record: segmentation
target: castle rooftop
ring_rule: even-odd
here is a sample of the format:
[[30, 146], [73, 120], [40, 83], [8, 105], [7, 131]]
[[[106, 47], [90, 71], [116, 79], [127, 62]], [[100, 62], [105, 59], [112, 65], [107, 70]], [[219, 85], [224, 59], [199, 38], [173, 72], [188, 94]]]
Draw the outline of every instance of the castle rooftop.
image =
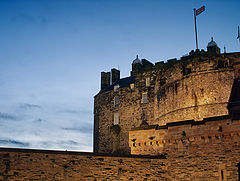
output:
[[118, 86], [118, 88], [128, 87], [129, 85], [135, 83], [135, 77], [133, 76], [128, 76], [130, 77], [126, 77], [118, 80], [116, 82], [111, 85], [110, 85], [104, 89], [99, 92], [103, 92], [108, 91], [110, 90], [113, 90], [115, 86]]
[[131, 63], [134, 64], [142, 64], [141, 60], [137, 57], [139, 56], [137, 54], [136, 59]]

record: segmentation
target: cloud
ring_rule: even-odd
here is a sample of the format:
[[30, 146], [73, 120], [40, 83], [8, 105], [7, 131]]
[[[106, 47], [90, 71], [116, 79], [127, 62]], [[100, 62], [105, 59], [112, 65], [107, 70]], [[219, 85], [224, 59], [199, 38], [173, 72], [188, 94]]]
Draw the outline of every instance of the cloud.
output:
[[0, 111], [0, 119], [11, 120], [16, 120], [16, 117], [13, 115], [6, 113], [1, 113]]
[[45, 141], [35, 142], [33, 145], [33, 147], [38, 148], [45, 148], [52, 149], [69, 150], [80, 150], [91, 151], [91, 145], [89, 144], [77, 142], [73, 140], [69, 139], [71, 140], [60, 141], [62, 140], [50, 141]]
[[33, 104], [21, 104], [19, 107], [22, 109], [37, 109], [35, 108], [40, 109], [41, 109], [41, 106]]
[[9, 145], [13, 146], [24, 147], [29, 147], [30, 144], [28, 142], [24, 142], [8, 139], [0, 139], [0, 145], [5, 145], [9, 146]]
[[69, 128], [67, 127], [61, 129], [68, 131], [72, 131], [84, 133], [92, 133], [92, 127], [90, 126], [84, 126], [80, 127], [72, 127]]
[[68, 109], [59, 111], [61, 113], [75, 114], [79, 114], [90, 115], [92, 114], [92, 111], [90, 110], [71, 110]]

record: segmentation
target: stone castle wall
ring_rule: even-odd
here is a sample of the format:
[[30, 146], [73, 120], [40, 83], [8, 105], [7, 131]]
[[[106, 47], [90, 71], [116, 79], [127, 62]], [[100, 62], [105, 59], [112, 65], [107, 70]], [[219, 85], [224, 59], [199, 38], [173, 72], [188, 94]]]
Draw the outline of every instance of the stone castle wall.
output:
[[173, 176], [177, 180], [184, 180], [189, 174], [192, 180], [238, 180], [238, 170], [236, 166], [240, 161], [240, 120], [232, 120], [227, 116], [220, 117], [210, 118], [199, 122], [191, 121], [180, 122], [172, 123], [162, 127], [156, 126], [150, 126], [143, 128], [137, 128], [134, 130], [130, 131], [129, 142], [132, 154], [140, 154], [144, 155], [149, 154], [154, 155], [165, 154], [170, 165], [168, 168], [169, 170], [169, 177]]
[[17, 149], [8, 149], [0, 148], [0, 180], [5, 181], [42, 180], [47, 181], [73, 181], [77, 180], [86, 181], [125, 180], [134, 180], [138, 181], [149, 180], [167, 180], [168, 176], [166, 159], [162, 159], [159, 157], [141, 157], [134, 156], [130, 157], [112, 156], [106, 155], [98, 156], [91, 153], [56, 151], [39, 150]]
[[[143, 120], [147, 120], [148, 123], [152, 125], [154, 124], [163, 125], [170, 122], [182, 121], [192, 119], [198, 121], [204, 118], [224, 115], [228, 114], [227, 105], [229, 99], [234, 78], [234, 72], [233, 63], [240, 58], [240, 53], [235, 53], [231, 54], [224, 54], [213, 56], [207, 56], [184, 58], [181, 60], [172, 60], [167, 63], [157, 63], [150, 69], [134, 74], [135, 79], [134, 90], [129, 87], [118, 88], [118, 91], [110, 90], [101, 92], [96, 95], [94, 101], [95, 128], [94, 132], [96, 136], [95, 139], [95, 151], [102, 153], [109, 153], [113, 152], [114, 143], [114, 139], [117, 139], [120, 151], [124, 153], [130, 153], [128, 142], [129, 139], [128, 134], [129, 130], [135, 127], [139, 127]], [[120, 120], [119, 125], [120, 129], [119, 138], [114, 137], [111, 132], [111, 126], [113, 125], [114, 115], [118, 111]], [[142, 94], [147, 92], [148, 103], [142, 104]], [[114, 108], [114, 97], [119, 97], [119, 106]], [[150, 81], [150, 85], [146, 86], [146, 80], [148, 77]]]
[[209, 118], [202, 121], [197, 122], [192, 120], [180, 122], [170, 123], [163, 126], [153, 125], [142, 127], [132, 129], [129, 133], [129, 145], [131, 148], [131, 154], [144, 155], [157, 155], [167, 153], [171, 149], [170, 151], [176, 149], [182, 151], [185, 146], [186, 151], [190, 151], [187, 149], [196, 144], [199, 146], [203, 144], [208, 144], [209, 147], [216, 143], [220, 146], [224, 144], [230, 145], [234, 142], [238, 142], [237, 147], [239, 147], [240, 139], [240, 120], [232, 120], [227, 116], [221, 116], [219, 117]]
[[149, 121], [150, 124], [156, 124], [163, 125], [169, 122], [181, 121], [186, 120], [192, 119], [197, 121], [207, 117], [219, 116], [228, 114], [227, 105], [231, 91], [233, 81], [234, 77], [232, 69], [226, 69], [220, 70], [213, 70], [195, 73], [190, 76], [183, 77], [183, 78], [170, 83], [165, 86], [160, 87], [156, 88], [156, 92], [154, 108], [154, 114], [155, 118], [153, 121]]
[[[140, 102], [141, 100], [141, 94], [138, 89], [133, 89], [133, 90], [128, 87], [125, 88], [119, 89], [119, 92], [110, 91], [101, 93], [101, 95], [95, 97], [94, 109], [95, 111], [95, 127], [97, 122], [99, 128], [95, 128], [95, 132], [96, 138], [98, 142], [98, 152], [103, 153], [112, 153], [113, 144], [114, 140], [113, 141], [113, 136], [110, 129], [113, 124], [114, 117], [114, 113], [118, 112], [119, 116], [119, 122], [120, 130], [119, 139], [120, 153], [122, 149], [123, 152], [128, 154], [130, 153], [130, 149], [127, 141], [130, 129], [134, 127], [138, 127], [141, 123], [142, 117], [142, 106]], [[114, 107], [114, 97], [118, 95], [120, 103], [118, 107]], [[144, 104], [145, 109], [153, 110], [152, 104]], [[101, 102], [101, 104], [98, 103]], [[153, 116], [153, 111], [152, 114]]]

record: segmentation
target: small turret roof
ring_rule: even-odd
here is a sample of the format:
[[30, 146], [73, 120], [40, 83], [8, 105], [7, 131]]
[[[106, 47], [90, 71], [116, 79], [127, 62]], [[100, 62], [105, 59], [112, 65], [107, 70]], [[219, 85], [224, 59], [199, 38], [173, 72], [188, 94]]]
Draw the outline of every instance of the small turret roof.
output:
[[214, 40], [213, 42], [213, 37], [211, 37], [211, 41], [208, 43], [207, 47], [210, 47], [217, 46], [216, 42]]
[[138, 55], [136, 55], [136, 59], [134, 60], [133, 60], [132, 64], [137, 64], [138, 63], [142, 64], [140, 58], [139, 60]]

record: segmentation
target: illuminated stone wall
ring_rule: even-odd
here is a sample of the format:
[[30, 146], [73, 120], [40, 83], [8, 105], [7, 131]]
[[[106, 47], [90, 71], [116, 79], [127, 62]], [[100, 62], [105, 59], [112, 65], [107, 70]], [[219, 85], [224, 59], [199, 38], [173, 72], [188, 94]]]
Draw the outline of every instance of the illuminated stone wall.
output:
[[[192, 119], [197, 121], [207, 117], [219, 116], [228, 114], [227, 106], [234, 78], [234, 74], [232, 64], [226, 58], [220, 57], [201, 57], [188, 61], [184, 68], [183, 67], [183, 63], [179, 62], [174, 65], [174, 69], [172, 68], [161, 74], [159, 72], [157, 80], [166, 78], [166, 84], [160, 86], [160, 83], [156, 81], [155, 87], [154, 108], [154, 120], [148, 122], [151, 124], [156, 124], [163, 125], [170, 122], [182, 121]], [[183, 76], [182, 69], [187, 69], [191, 72]], [[218, 63], [220, 60], [224, 62], [225, 67], [219, 67]]]
[[[112, 90], [102, 91], [97, 94], [94, 99], [94, 135], [95, 140], [94, 142], [95, 152], [104, 153], [112, 153], [114, 145], [117, 139], [118, 150], [122, 153], [129, 154], [130, 150], [128, 143], [129, 138], [128, 133], [132, 128], [139, 127], [144, 119], [151, 125], [157, 124], [162, 125], [172, 122], [188, 120], [200, 121], [204, 118], [218, 116], [222, 116], [228, 114], [227, 105], [229, 99], [234, 78], [234, 72], [233, 63], [240, 60], [240, 53], [231, 53], [212, 56], [208, 56], [184, 57], [180, 60], [171, 60], [166, 63], [160, 62], [145, 70], [139, 71], [133, 75], [135, 78], [134, 89], [130, 89], [130, 85], [126, 87], [120, 88], [116, 91]], [[114, 113], [119, 113], [120, 120], [118, 125], [120, 130], [118, 137], [112, 135], [111, 130], [114, 120]], [[148, 100], [147, 104], [142, 103], [142, 98], [143, 92], [147, 94]], [[114, 97], [119, 97], [119, 107], [114, 106]], [[147, 77], [150, 83], [147, 87], [146, 82]]]
[[238, 170], [236, 166], [240, 161], [240, 120], [233, 120], [228, 117], [230, 116], [221, 116], [219, 117], [209, 118], [202, 121], [194, 122], [196, 121], [188, 121], [171, 123], [164, 126], [146, 126], [143, 128], [136, 128], [130, 132], [129, 139], [129, 145], [131, 148], [131, 153], [139, 155], [154, 155], [165, 154], [170, 165], [168, 168], [169, 177], [178, 180], [183, 180], [189, 177], [189, 180], [237, 180], [238, 176]]
[[72, 181], [78, 180], [85, 181], [127, 180], [135, 180], [139, 181], [144, 180], [167, 180], [167, 165], [166, 160], [159, 157], [133, 157], [121, 157], [104, 155], [102, 156], [97, 156], [90, 153], [55, 151], [39, 150], [17, 149], [8, 149], [0, 148], [0, 180], [6, 181], [8, 180], [17, 181], [28, 180], [61, 181], [65, 180]]

